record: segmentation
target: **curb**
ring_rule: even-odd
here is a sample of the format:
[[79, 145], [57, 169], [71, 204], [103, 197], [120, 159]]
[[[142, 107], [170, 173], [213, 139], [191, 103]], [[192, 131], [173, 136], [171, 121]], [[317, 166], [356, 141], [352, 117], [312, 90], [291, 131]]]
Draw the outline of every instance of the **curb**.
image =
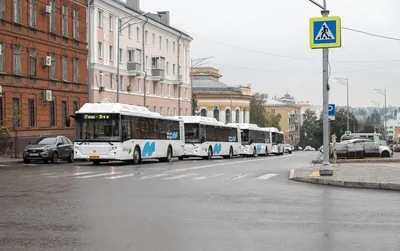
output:
[[[389, 159], [341, 159], [343, 160], [338, 159], [337, 163], [339, 164], [352, 163], [400, 163], [400, 159], [391, 159], [387, 158]], [[311, 164], [321, 164], [322, 162], [322, 160], [316, 161], [317, 160], [313, 160], [312, 162], [311, 160]], [[330, 163], [333, 164], [333, 161], [330, 160]]]
[[352, 188], [359, 188], [376, 189], [389, 190], [400, 191], [400, 183], [389, 183], [367, 182], [349, 181], [337, 180], [327, 179], [311, 177], [306, 177], [294, 176], [294, 169], [291, 169], [290, 172], [289, 176], [289, 180], [290, 180], [309, 183], [325, 185], [338, 186]]

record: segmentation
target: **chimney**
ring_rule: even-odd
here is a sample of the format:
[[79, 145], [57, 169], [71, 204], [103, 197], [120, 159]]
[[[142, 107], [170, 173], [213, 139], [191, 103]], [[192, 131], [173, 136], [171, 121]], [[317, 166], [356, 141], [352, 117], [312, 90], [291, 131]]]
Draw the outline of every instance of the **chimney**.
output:
[[126, 3], [128, 7], [138, 11], [140, 10], [140, 0], [126, 0]]
[[158, 11], [157, 13], [160, 17], [160, 21], [164, 24], [168, 26], [170, 26], [170, 12], [168, 11]]

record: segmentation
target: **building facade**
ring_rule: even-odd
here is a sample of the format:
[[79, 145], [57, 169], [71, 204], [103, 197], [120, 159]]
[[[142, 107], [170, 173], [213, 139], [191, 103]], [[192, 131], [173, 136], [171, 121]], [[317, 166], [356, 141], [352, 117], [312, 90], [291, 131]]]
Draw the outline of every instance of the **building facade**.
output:
[[0, 123], [4, 132], [10, 137], [19, 136], [13, 149], [20, 150], [31, 140], [40, 135], [63, 135], [73, 138], [73, 128], [66, 128], [66, 118], [87, 101], [88, 93], [86, 77], [87, 69], [86, 6], [87, 2], [82, 0], [70, 1], [66, 0], [28, 1], [0, 0]]
[[196, 114], [207, 117], [212, 117], [223, 123], [250, 123], [250, 102], [252, 97], [251, 92], [251, 86], [245, 86], [231, 87], [219, 81], [222, 76], [217, 68], [205, 67], [203, 68], [193, 68], [191, 74], [191, 78], [193, 89], [193, 96], [197, 103]]
[[297, 145], [300, 140], [300, 115], [301, 107], [297, 105], [293, 102], [284, 102], [273, 99], [267, 99], [266, 103], [264, 104], [266, 111], [276, 115], [281, 114], [280, 124], [281, 130], [284, 134], [285, 138], [285, 142], [293, 145]]
[[[165, 11], [156, 14], [146, 13], [140, 10], [140, 0], [127, 0], [126, 3], [110, 0], [94, 0], [93, 4], [90, 9], [91, 21], [90, 35], [92, 39], [90, 44], [91, 52], [91, 101], [96, 102], [117, 102], [118, 88], [119, 81], [119, 102], [121, 103], [145, 106], [150, 110], [166, 116], [185, 115], [190, 114], [190, 108], [191, 92], [189, 83], [190, 47], [191, 37], [183, 32], [170, 26], [169, 12]], [[119, 78], [117, 82], [117, 68], [119, 64]], [[120, 56], [118, 61], [118, 52]]]

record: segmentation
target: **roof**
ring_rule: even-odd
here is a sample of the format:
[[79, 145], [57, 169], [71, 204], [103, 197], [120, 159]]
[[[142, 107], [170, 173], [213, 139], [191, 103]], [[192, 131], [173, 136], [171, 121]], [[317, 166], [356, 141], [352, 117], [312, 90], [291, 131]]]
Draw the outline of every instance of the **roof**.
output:
[[300, 106], [295, 104], [296, 103], [289, 103], [283, 102], [273, 99], [267, 99], [267, 100], [264, 104], [265, 107], [290, 107], [299, 108], [300, 110]]
[[237, 126], [235, 125], [224, 124], [223, 122], [220, 122], [214, 118], [199, 116], [178, 116], [177, 118], [181, 119], [185, 122], [183, 123], [195, 123], [211, 125], [223, 126], [228, 127], [232, 127], [237, 128]]
[[271, 131], [267, 128], [261, 128], [257, 125], [256, 124], [244, 123], [229, 123], [228, 125], [238, 126], [241, 129], [246, 129], [264, 131]]
[[225, 92], [232, 93], [232, 92], [241, 94], [242, 93], [239, 89], [234, 87], [230, 87], [227, 85], [219, 81], [211, 79], [194, 79], [192, 80], [193, 88], [193, 92], [201, 92], [216, 93]]
[[272, 132], [281, 133], [283, 132], [280, 132], [277, 128], [273, 127], [267, 127], [266, 129], [270, 130]]

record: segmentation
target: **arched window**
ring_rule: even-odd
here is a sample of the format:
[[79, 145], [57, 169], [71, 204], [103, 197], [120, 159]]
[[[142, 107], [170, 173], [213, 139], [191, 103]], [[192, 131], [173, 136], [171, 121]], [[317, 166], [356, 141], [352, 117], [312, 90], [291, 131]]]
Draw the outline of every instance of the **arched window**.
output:
[[213, 116], [218, 122], [219, 120], [219, 109], [217, 108], [215, 108], [213, 112]]
[[232, 122], [231, 119], [231, 111], [232, 110], [228, 109], [225, 111], [225, 123], [231, 123]]
[[207, 117], [207, 110], [203, 108], [202, 110], [201, 108], [201, 116], [206, 117]]
[[246, 123], [246, 114], [247, 108], [244, 108], [243, 111], [243, 123]]
[[240, 114], [240, 110], [238, 109], [236, 109], [235, 119], [235, 123], [240, 123], [240, 117], [239, 119]]

